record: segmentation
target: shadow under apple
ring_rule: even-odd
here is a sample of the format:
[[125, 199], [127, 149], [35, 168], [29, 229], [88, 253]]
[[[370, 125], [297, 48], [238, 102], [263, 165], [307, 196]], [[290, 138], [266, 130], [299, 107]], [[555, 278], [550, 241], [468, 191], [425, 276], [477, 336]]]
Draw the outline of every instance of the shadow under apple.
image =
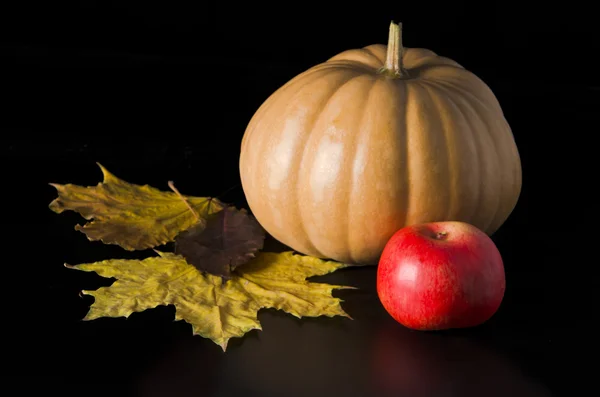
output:
[[428, 332], [414, 331], [393, 323], [382, 323], [374, 338], [370, 366], [372, 385], [375, 395], [382, 397], [404, 395], [414, 397], [426, 396], [489, 397], [523, 396], [532, 397], [548, 397], [553, 395], [546, 387], [527, 377], [514, 362], [504, 355], [461, 333]]

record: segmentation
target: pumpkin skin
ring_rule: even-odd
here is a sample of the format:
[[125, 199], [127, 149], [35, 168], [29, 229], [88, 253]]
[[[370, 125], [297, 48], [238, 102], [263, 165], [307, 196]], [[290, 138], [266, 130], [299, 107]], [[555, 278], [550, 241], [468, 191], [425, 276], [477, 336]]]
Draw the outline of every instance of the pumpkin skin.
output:
[[402, 60], [409, 77], [393, 78], [377, 72], [385, 65], [387, 46], [378, 44], [343, 52], [301, 73], [276, 91], [264, 102], [251, 119], [242, 139], [239, 167], [242, 186], [252, 213], [270, 235], [300, 253], [352, 264], [376, 264], [387, 241], [398, 229], [411, 224], [453, 220], [470, 223], [490, 235], [504, 223], [516, 205], [521, 190], [522, 174], [520, 158], [512, 132], [492, 91], [483, 81], [454, 61], [422, 48], [404, 48]]

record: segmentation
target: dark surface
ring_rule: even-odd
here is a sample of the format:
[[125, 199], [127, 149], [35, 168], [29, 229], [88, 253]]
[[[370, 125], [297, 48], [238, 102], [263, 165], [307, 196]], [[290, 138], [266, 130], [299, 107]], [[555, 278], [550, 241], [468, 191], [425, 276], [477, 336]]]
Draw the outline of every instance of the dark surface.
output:
[[[595, 212], [588, 209], [595, 198], [588, 189], [597, 182], [593, 139], [597, 134], [599, 81], [592, 58], [598, 49], [597, 31], [585, 23], [591, 12], [581, 8], [553, 12], [496, 7], [472, 17], [460, 7], [439, 10], [435, 15], [397, 9], [370, 15], [340, 15], [330, 20], [321, 15], [283, 15], [273, 19], [250, 7], [225, 11], [226, 7], [162, 7], [148, 2], [121, 2], [120, 7], [86, 0], [71, 9], [30, 9], [19, 14], [5, 13], [0, 58], [3, 67], [0, 163], [2, 171], [3, 284], [2, 325], [4, 383], [18, 386], [20, 396], [33, 389], [65, 395], [190, 396], [524, 396], [577, 395], [593, 371], [597, 345], [590, 329], [598, 314], [597, 259], [592, 255]], [[436, 333], [412, 333], [393, 321], [382, 308], [375, 293], [375, 268], [347, 269], [321, 279], [356, 286], [359, 290], [338, 292], [353, 320], [338, 318], [300, 319], [269, 309], [258, 314], [264, 329], [231, 341], [227, 353], [209, 340], [192, 336], [189, 324], [174, 321], [174, 307], [162, 307], [133, 315], [128, 319], [103, 319], [81, 323], [92, 299], [78, 297], [79, 291], [111, 283], [95, 275], [66, 269], [62, 265], [122, 257], [146, 256], [89, 241], [72, 227], [83, 220], [75, 213], [53, 214], [47, 207], [56, 194], [49, 182], [94, 185], [102, 178], [96, 160], [125, 180], [166, 190], [170, 179], [183, 194], [216, 196], [240, 207], [246, 207], [237, 168], [241, 136], [252, 114], [269, 94], [296, 74], [346, 48], [386, 42], [388, 23], [393, 17], [405, 22], [405, 45], [426, 47], [454, 59], [483, 78], [495, 92], [512, 127], [523, 160], [523, 192], [515, 211], [494, 238], [506, 262], [507, 290], [501, 310], [485, 325], [470, 330]]]

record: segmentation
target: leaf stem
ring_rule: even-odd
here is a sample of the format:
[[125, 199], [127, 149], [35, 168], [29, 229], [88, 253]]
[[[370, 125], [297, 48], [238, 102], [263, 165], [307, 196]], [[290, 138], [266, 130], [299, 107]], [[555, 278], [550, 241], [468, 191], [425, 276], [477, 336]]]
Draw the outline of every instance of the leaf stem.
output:
[[182, 195], [174, 185], [173, 181], [169, 181], [168, 184], [169, 188], [183, 201], [195, 217], [196, 221], [200, 221], [200, 217], [198, 213], [196, 212], [187, 199], [187, 198]]

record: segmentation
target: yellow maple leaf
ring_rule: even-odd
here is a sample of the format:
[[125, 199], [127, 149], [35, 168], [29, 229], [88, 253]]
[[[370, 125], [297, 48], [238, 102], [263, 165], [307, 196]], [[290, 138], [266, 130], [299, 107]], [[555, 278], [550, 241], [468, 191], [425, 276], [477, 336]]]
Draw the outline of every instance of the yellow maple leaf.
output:
[[89, 240], [95, 241], [99, 240], [107, 244], [116, 244], [127, 250], [138, 250], [152, 248], [172, 241], [179, 233], [204, 220], [206, 216], [221, 210], [225, 206], [218, 199], [204, 197], [183, 196], [171, 185], [172, 192], [165, 192], [150, 186], [131, 184], [116, 177], [100, 164], [98, 164], [104, 176], [103, 182], [88, 187], [69, 184], [50, 184], [57, 189], [58, 197], [50, 203], [50, 209], [57, 213], [69, 210], [77, 212], [87, 220], [92, 220], [83, 226], [77, 225], [75, 229], [85, 233]]
[[240, 337], [254, 329], [262, 329], [256, 314], [262, 308], [273, 308], [282, 310], [297, 317], [336, 316], [350, 317], [341, 306], [342, 300], [332, 296], [333, 289], [351, 289], [355, 287], [331, 285], [306, 281], [307, 277], [323, 275], [348, 266], [344, 264], [296, 254], [289, 252], [278, 253], [262, 252], [255, 258], [235, 271], [232, 279], [225, 281], [220, 277], [202, 272], [186, 262], [183, 257], [172, 253], [156, 251], [159, 256], [138, 260], [113, 259], [67, 267], [84, 271], [92, 271], [104, 277], [117, 279], [112, 285], [93, 291], [83, 291], [82, 293], [93, 296], [95, 300], [84, 320], [90, 320], [102, 317], [127, 317], [134, 312], [139, 312], [161, 305], [174, 305], [176, 309], [176, 320], [183, 320], [192, 325], [193, 333], [210, 339], [225, 351], [230, 337]]

